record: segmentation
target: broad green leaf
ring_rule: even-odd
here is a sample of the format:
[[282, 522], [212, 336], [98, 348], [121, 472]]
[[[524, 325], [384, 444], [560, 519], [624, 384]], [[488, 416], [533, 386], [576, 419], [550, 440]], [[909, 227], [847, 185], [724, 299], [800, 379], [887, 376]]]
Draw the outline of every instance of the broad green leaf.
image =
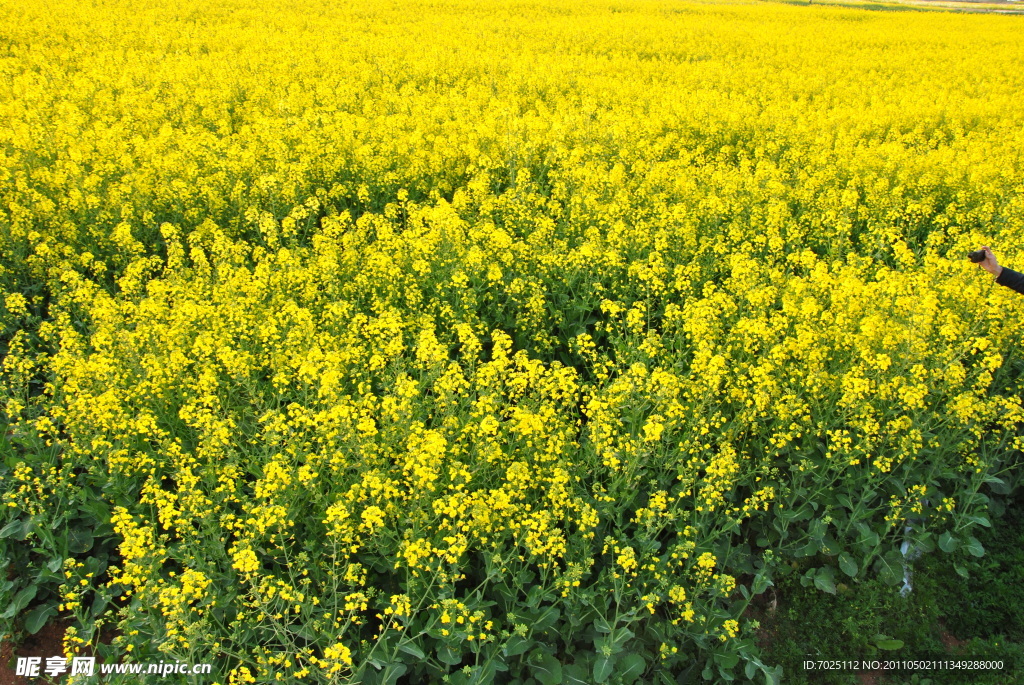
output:
[[645, 659], [640, 655], [636, 653], [631, 653], [620, 659], [618, 671], [623, 683], [631, 683], [638, 679], [645, 671], [647, 667]]
[[903, 577], [902, 556], [898, 551], [892, 550], [876, 561], [875, 566], [881, 580], [888, 585], [896, 585], [900, 583]]
[[840, 552], [840, 547], [831, 534], [826, 534], [819, 543], [819, 548], [822, 553], [829, 556], [834, 556]]
[[539, 660], [535, 662], [531, 660], [531, 672], [534, 678], [543, 685], [559, 685], [562, 681], [562, 668], [560, 662], [553, 656], [549, 654], [544, 654]]
[[753, 661], [749, 661], [745, 663], [744, 671], [745, 675], [748, 680], [753, 680], [754, 677], [757, 671], [757, 666]]
[[399, 645], [398, 649], [416, 658], [421, 660], [426, 658], [426, 655], [421, 648], [412, 642], [406, 642]]
[[611, 642], [611, 646], [613, 654], [617, 654], [623, 650], [625, 644], [630, 638], [634, 637], [634, 633], [630, 630], [626, 628], [621, 628], [613, 632]]
[[26, 607], [36, 595], [39, 587], [34, 584], [22, 589], [22, 590], [15, 596], [2, 617], [5, 618], [12, 618]]
[[383, 685], [395, 685], [400, 677], [406, 673], [408, 668], [405, 664], [399, 663], [390, 663], [385, 668], [382, 681]]
[[23, 524], [23, 520], [19, 519], [16, 519], [5, 525], [0, 531], [0, 539], [14, 535], [15, 532], [20, 529]]
[[541, 611], [538, 617], [532, 621], [532, 634], [537, 634], [547, 630], [556, 624], [561, 614], [560, 610], [555, 607], [547, 607]]
[[994, 476], [987, 476], [985, 482], [989, 484], [993, 492], [1000, 495], [1008, 495], [1011, 491], [1010, 486], [1003, 480]]
[[24, 625], [27, 632], [34, 635], [46, 624], [50, 617], [57, 614], [57, 609], [52, 605], [48, 606], [38, 607], [26, 615]]
[[957, 549], [959, 542], [949, 531], [947, 531], [940, 535], [938, 543], [940, 548], [943, 552], [950, 553]]
[[591, 680], [587, 671], [581, 666], [577, 664], [564, 666], [562, 670], [563, 676], [563, 682], [567, 685], [590, 685]]
[[808, 531], [811, 538], [817, 540], [821, 540], [827, 531], [827, 524], [821, 519], [815, 519], [810, 523]]
[[850, 555], [844, 552], [839, 555], [838, 560], [839, 566], [843, 573], [850, 577], [856, 577], [859, 571], [859, 568], [857, 564]]
[[922, 551], [928, 553], [934, 551], [935, 547], [934, 537], [930, 531], [926, 531], [916, 536], [914, 539], [915, 546]]
[[859, 534], [856, 544], [865, 548], [865, 552], [869, 552], [877, 546], [879, 542], [879, 537], [877, 533], [869, 528], [863, 521], [856, 524]]
[[594, 682], [598, 683], [602, 683], [606, 682], [614, 670], [615, 662], [615, 657], [611, 656], [599, 656], [595, 662], [593, 672], [594, 678]]
[[443, 663], [447, 665], [452, 666], [462, 663], [462, 658], [461, 654], [453, 649], [448, 645], [442, 643], [437, 650], [438, 659]]
[[[106, 608], [107, 604], [107, 599], [100, 593], [96, 593], [90, 609], [93, 618], [98, 618]], [[306, 639], [315, 640], [316, 636], [315, 634]]]
[[509, 657], [519, 655], [525, 653], [535, 642], [531, 639], [512, 634], [507, 641], [503, 649], [504, 655]]
[[971, 535], [968, 539], [965, 545], [966, 550], [972, 555], [976, 557], [980, 557], [984, 556], [985, 551], [980, 541]]
[[876, 634], [874, 641], [875, 645], [880, 649], [890, 651], [899, 649], [904, 646], [904, 642], [882, 634]]
[[832, 594], [836, 594], [836, 589], [834, 581], [834, 575], [831, 567], [823, 567], [818, 570], [814, 577], [814, 584], [817, 589]]

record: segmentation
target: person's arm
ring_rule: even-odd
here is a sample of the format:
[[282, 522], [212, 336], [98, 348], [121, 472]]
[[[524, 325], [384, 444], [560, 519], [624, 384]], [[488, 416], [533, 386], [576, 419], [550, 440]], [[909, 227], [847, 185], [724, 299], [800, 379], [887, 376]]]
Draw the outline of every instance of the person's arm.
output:
[[1024, 274], [1015, 271], [1002, 266], [1001, 270], [996, 279], [996, 283], [1010, 288], [1020, 293], [1024, 294]]
[[985, 259], [977, 265], [992, 274], [996, 277], [996, 283], [1010, 288], [1024, 295], [1024, 274], [1015, 271], [1004, 267], [1000, 266], [994, 254], [988, 246], [984, 246], [981, 248], [985, 253]]

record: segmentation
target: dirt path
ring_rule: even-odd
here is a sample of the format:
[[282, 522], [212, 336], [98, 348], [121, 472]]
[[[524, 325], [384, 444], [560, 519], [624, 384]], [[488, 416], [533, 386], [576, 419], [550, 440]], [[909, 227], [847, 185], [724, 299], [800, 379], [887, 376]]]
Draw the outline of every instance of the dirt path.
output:
[[42, 657], [44, 666], [46, 657], [61, 656], [63, 652], [62, 642], [65, 630], [70, 623], [69, 619], [57, 621], [52, 620], [35, 635], [27, 636], [19, 647], [15, 650], [11, 641], [4, 641], [0, 646], [0, 685], [40, 685], [54, 681], [46, 677], [29, 679], [23, 676], [16, 676], [16, 657]]

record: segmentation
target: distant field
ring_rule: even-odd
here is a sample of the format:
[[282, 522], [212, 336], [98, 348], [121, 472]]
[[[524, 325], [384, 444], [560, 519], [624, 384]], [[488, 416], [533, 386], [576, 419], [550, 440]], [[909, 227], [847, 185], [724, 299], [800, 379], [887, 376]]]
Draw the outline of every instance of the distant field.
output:
[[539, 683], [667, 683], [682, 675], [776, 681], [780, 672], [760, 657], [746, 609], [784, 563], [800, 566], [804, 584], [830, 593], [868, 577], [902, 583], [902, 541], [955, 562], [985, 553], [974, 533], [1016, 479], [1024, 300], [964, 259], [968, 251], [990, 244], [1004, 265], [1024, 268], [1024, 36], [1019, 17], [772, 3], [599, 0], [480, 1], [0, 0], [0, 504], [0, 631], [13, 645], [58, 620], [72, 621], [62, 649], [112, 662], [212, 664], [212, 674], [188, 682]]
[[958, 11], [974, 13], [1013, 14], [1024, 14], [1024, 4], [1019, 0], [998, 0], [994, 2], [983, 0], [892, 0], [881, 2], [873, 0], [810, 0], [781, 0], [790, 4], [816, 4], [859, 8], [882, 9], [894, 9], [913, 8], [925, 10], [950, 11]]

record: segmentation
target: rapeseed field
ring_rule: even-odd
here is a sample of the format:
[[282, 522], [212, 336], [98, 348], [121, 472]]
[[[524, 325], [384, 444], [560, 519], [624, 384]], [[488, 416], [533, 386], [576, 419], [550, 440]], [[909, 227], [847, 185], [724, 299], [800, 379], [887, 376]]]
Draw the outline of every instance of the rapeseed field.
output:
[[902, 543], [955, 560], [984, 552], [973, 533], [1017, 478], [1023, 300], [965, 259], [967, 252], [990, 244], [1007, 266], [1024, 266], [1024, 32], [1017, 17], [861, 10], [771, 3], [656, 0], [275, 0], [3, 0], [0, 4], [0, 293], [3, 453], [0, 469], [0, 633], [23, 635], [69, 617], [63, 656], [94, 654], [104, 661], [212, 663], [201, 683], [675, 683], [677, 678], [778, 682], [780, 670], [760, 657], [747, 607], [786, 563], [826, 593], [870, 577], [903, 582]]

